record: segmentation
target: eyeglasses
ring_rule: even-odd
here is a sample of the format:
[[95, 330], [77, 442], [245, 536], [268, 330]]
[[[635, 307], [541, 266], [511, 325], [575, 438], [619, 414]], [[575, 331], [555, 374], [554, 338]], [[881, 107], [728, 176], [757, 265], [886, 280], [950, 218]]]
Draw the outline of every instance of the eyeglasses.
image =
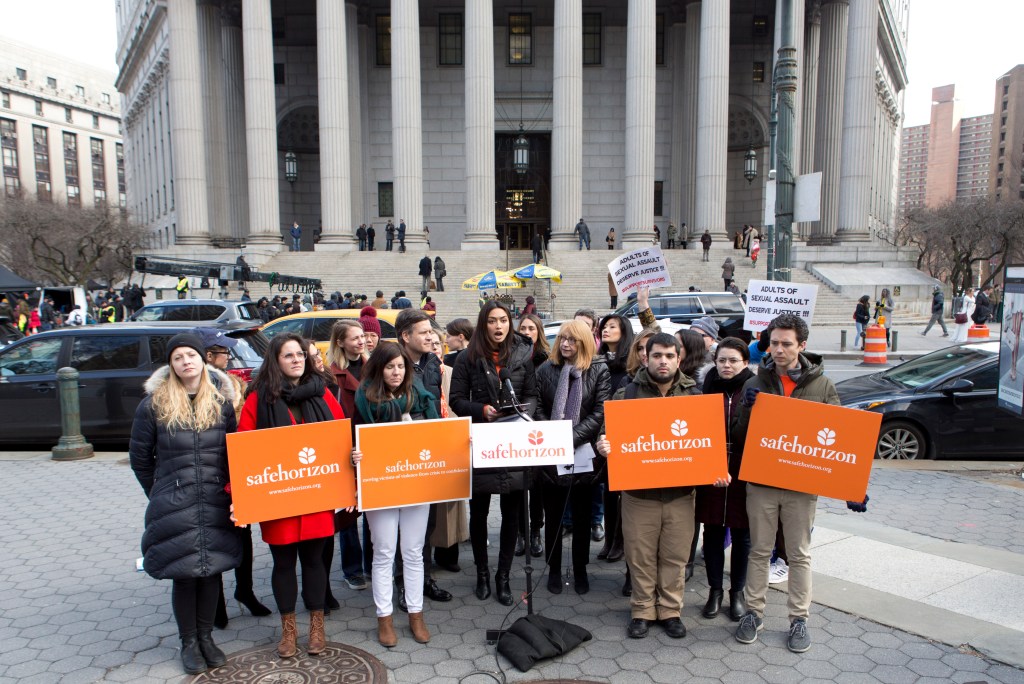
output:
[[573, 337], [563, 336], [558, 336], [559, 342], [564, 342], [570, 344], [574, 346], [578, 343], [577, 339]]
[[226, 350], [220, 351], [211, 350], [207, 350], [207, 354], [214, 355], [214, 356], [219, 355], [230, 355], [230, 352]]
[[298, 360], [296, 359], [304, 360], [307, 355], [305, 352], [299, 352], [295, 353], [289, 353], [282, 356], [285, 360], [289, 361]]

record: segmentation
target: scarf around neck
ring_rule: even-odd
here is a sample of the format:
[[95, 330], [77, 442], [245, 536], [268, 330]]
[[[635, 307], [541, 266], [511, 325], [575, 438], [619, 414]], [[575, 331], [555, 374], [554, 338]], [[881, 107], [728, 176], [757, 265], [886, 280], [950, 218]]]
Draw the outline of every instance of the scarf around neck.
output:
[[355, 395], [355, 403], [357, 410], [367, 423], [383, 423], [400, 421], [402, 414], [419, 415], [427, 419], [435, 419], [440, 417], [428, 392], [424, 390], [417, 380], [412, 386], [412, 401], [410, 406], [404, 397], [396, 398], [379, 403], [371, 403], [365, 394], [365, 384], [361, 384]]
[[[293, 421], [289, 406], [299, 409], [302, 423], [320, 422], [335, 419], [333, 414], [323, 397], [326, 389], [326, 383], [322, 378], [315, 376], [296, 386], [286, 384], [281, 387], [279, 398], [275, 402], [261, 401], [257, 402], [257, 429], [288, 426], [292, 425]], [[295, 423], [301, 422], [295, 419]]]
[[572, 364], [563, 363], [555, 393], [553, 410], [551, 416], [551, 420], [570, 420], [575, 427], [579, 422], [579, 416], [582, 400], [582, 372]]

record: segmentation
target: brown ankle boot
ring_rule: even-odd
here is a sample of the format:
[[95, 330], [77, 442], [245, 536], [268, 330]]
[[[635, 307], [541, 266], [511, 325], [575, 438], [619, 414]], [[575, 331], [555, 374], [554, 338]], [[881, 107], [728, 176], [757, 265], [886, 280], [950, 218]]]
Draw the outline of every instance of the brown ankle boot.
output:
[[326, 647], [324, 617], [324, 610], [310, 612], [310, 619], [309, 638], [307, 652], [310, 655], [318, 655], [322, 653]]
[[277, 648], [278, 655], [282, 658], [287, 658], [295, 656], [297, 652], [296, 641], [297, 637], [296, 618], [295, 613], [281, 615], [282, 631], [282, 635]]
[[430, 641], [430, 634], [424, 622], [422, 612], [409, 614], [409, 624], [414, 638], [418, 643], [425, 644]]
[[378, 640], [381, 645], [386, 647], [391, 648], [397, 645], [397, 636], [394, 629], [392, 617], [391, 615], [384, 617], [378, 617]]

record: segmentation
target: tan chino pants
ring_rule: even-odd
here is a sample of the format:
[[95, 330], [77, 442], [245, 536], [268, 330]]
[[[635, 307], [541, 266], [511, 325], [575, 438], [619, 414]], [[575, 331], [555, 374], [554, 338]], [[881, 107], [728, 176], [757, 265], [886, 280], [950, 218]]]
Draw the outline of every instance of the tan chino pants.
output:
[[664, 620], [680, 617], [683, 603], [685, 566], [689, 559], [689, 549], [694, 529], [695, 493], [671, 499], [645, 499], [623, 492], [621, 513], [625, 555], [632, 581], [631, 617], [651, 620]]

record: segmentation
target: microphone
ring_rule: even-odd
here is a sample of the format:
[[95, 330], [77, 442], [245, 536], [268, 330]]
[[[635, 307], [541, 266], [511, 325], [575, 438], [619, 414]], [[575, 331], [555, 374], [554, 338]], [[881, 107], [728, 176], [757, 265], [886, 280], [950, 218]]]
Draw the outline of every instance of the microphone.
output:
[[511, 380], [512, 375], [510, 370], [507, 368], [502, 368], [499, 373], [499, 378], [504, 389], [506, 389], [512, 401], [513, 405], [519, 404], [518, 400], [515, 394]]

